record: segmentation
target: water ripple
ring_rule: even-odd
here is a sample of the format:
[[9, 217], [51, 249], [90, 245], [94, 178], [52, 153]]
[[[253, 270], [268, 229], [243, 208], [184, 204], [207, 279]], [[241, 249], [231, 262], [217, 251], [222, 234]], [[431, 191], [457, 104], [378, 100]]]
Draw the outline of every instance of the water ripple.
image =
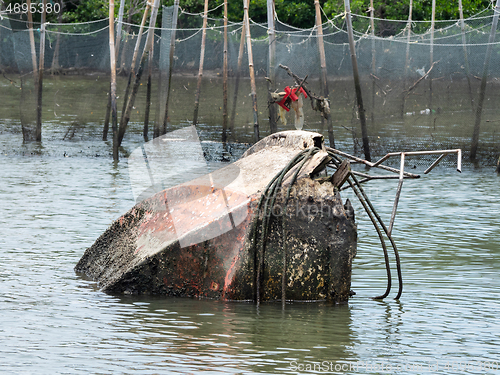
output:
[[[334, 306], [322, 303], [288, 305], [285, 311], [275, 304], [226, 303], [206, 300], [147, 297], [113, 297], [98, 291], [93, 283], [76, 276], [72, 269], [83, 253], [111, 222], [133, 205], [125, 162], [113, 167], [107, 159], [58, 157], [2, 157], [5, 168], [0, 169], [0, 196], [1, 200], [0, 305], [2, 316], [0, 327], [0, 371], [7, 373], [144, 374], [167, 373], [294, 373], [323, 364], [335, 374], [335, 366], [357, 362], [420, 363], [428, 365], [430, 361], [499, 361], [500, 333], [498, 315], [500, 295], [500, 201], [497, 197], [499, 179], [488, 171], [465, 171], [461, 176], [441, 169], [419, 181], [405, 182], [394, 231], [401, 255], [404, 280], [404, 293], [400, 302], [389, 300], [377, 303], [369, 298], [385, 290], [385, 272], [380, 245], [367, 219], [354, 199], [359, 229], [358, 254], [353, 266], [352, 288], [357, 294], [348, 305]], [[394, 182], [378, 182], [370, 188], [373, 202], [388, 221], [396, 188]], [[443, 367], [441, 373], [457, 373]]]

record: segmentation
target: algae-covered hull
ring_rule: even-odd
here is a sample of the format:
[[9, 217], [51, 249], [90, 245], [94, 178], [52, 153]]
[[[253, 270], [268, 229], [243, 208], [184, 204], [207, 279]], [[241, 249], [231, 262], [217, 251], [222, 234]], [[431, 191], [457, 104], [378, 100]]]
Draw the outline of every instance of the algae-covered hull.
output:
[[[286, 300], [331, 300], [337, 302], [347, 301], [350, 293], [351, 265], [356, 252], [356, 229], [353, 210], [348, 202], [345, 206], [330, 180], [314, 178], [322, 171], [329, 158], [323, 147], [323, 137], [316, 133], [297, 131], [275, 133], [254, 145], [237, 161], [211, 174], [160, 192], [139, 203], [112, 224], [85, 253], [74, 269], [93, 278], [106, 293], [159, 294], [174, 296], [190, 296], [232, 300], [256, 300], [259, 293], [259, 300], [281, 300], [286, 288]], [[316, 146], [321, 149], [305, 163], [290, 191], [289, 200], [280, 192], [272, 208], [264, 252], [255, 246], [253, 234], [255, 230], [254, 220], [264, 214], [258, 204], [269, 183], [299, 152]], [[286, 192], [292, 181], [292, 169], [284, 179], [282, 191]]]

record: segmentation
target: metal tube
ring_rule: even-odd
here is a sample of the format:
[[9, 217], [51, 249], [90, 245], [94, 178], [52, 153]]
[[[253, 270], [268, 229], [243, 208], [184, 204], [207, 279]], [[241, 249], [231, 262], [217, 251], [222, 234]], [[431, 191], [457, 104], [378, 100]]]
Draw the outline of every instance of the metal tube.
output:
[[386, 291], [381, 295], [372, 298], [378, 300], [386, 298], [389, 294], [391, 289], [392, 284], [392, 280], [389, 261], [387, 249], [382, 233], [377, 224], [375, 216], [379, 216], [374, 212], [370, 211], [371, 205], [369, 206], [365, 201], [362, 194], [358, 190], [356, 187], [357, 184], [361, 191], [361, 186], [359, 186], [359, 183], [354, 176], [352, 176], [354, 181], [355, 181], [356, 185], [348, 177], [347, 181], [354, 192], [368, 215], [379, 237], [383, 250], [386, 269], [387, 279], [387, 284]]
[[[447, 155], [449, 154], [456, 153], [461, 155], [461, 149], [454, 149], [452, 150], [443, 150], [427, 151], [423, 151], [403, 152], [408, 156], [422, 155], [443, 154]], [[401, 152], [392, 152], [394, 153], [389, 153], [387, 154], [372, 165], [375, 167], [380, 165], [379, 164], [386, 160], [390, 157], [395, 156], [397, 156], [401, 154]]]
[[445, 154], [441, 154], [436, 161], [424, 171], [424, 174], [428, 174], [442, 159], [447, 155]]
[[[369, 162], [365, 160], [349, 154], [340, 151], [335, 149], [329, 148], [327, 148], [327, 150], [332, 152], [341, 156], [343, 156], [364, 164], [370, 167], [375, 167], [396, 173], [400, 173], [401, 172], [397, 169], [383, 165], [381, 165], [378, 161], [376, 166], [375, 163]], [[420, 178], [420, 176], [416, 174], [413, 174], [408, 172], [404, 172], [404, 175], [408, 177], [415, 178]], [[398, 154], [400, 153], [396, 153], [394, 154]]]
[[401, 162], [400, 171], [399, 182], [393, 207], [388, 231], [389, 235], [391, 235], [395, 219], [397, 208], [404, 179], [404, 171], [405, 157], [405, 153], [401, 153]]

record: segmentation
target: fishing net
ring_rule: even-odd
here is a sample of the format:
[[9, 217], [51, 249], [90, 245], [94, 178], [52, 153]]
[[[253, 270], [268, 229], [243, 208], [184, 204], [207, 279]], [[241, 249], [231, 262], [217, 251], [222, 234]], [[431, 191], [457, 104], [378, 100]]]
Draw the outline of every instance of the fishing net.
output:
[[[484, 102], [482, 106], [477, 158], [482, 165], [496, 164], [500, 151], [498, 130], [500, 85], [500, 42], [498, 37], [491, 42], [494, 12], [491, 8], [464, 20], [436, 21], [434, 26], [428, 21], [386, 20], [353, 14], [354, 39], [372, 157], [384, 156], [386, 152], [451, 148], [462, 148], [466, 159], [470, 150], [483, 73], [487, 76]], [[51, 129], [52, 135], [67, 139], [101, 137], [109, 91], [109, 32], [107, 19], [88, 23], [68, 24], [46, 24], [42, 114], [44, 131]], [[155, 29], [152, 74], [150, 130], [154, 123], [163, 123], [168, 96], [168, 132], [191, 124], [200, 65], [203, 15], [179, 11], [177, 19], [173, 19], [174, 7], [162, 7], [161, 27]], [[274, 65], [269, 67], [269, 30], [267, 25], [249, 21], [257, 89], [257, 112], [261, 138], [270, 133], [268, 87], [279, 91], [296, 83], [279, 65], [284, 65], [301, 78], [307, 77], [307, 88], [318, 95], [324, 94], [319, 49], [321, 42], [316, 28], [298, 29], [275, 20]], [[33, 132], [37, 107], [35, 62], [40, 50], [41, 25], [34, 23], [33, 30], [34, 51], [25, 14], [4, 14], [0, 24], [0, 63], [3, 76], [0, 86], [0, 107], [3, 124], [21, 124], [28, 134]], [[362, 156], [361, 132], [345, 15], [337, 15], [322, 24], [332, 122], [336, 148]], [[201, 140], [219, 142], [222, 134], [223, 96], [224, 22], [208, 12], [208, 17], [197, 129]], [[228, 22], [228, 116], [235, 119], [228, 126], [229, 141], [238, 143], [253, 142], [253, 115], [247, 44], [241, 42], [243, 23]], [[140, 27], [123, 21], [117, 58], [118, 78], [118, 119], [121, 112], [133, 54]], [[146, 101], [147, 63], [126, 137], [142, 134]], [[304, 130], [319, 131], [327, 135], [326, 121], [306, 101]], [[286, 125], [278, 121], [278, 130], [294, 129], [291, 115]], [[149, 28], [145, 26], [139, 49], [141, 54]], [[268, 77], [276, 77], [269, 87]]]

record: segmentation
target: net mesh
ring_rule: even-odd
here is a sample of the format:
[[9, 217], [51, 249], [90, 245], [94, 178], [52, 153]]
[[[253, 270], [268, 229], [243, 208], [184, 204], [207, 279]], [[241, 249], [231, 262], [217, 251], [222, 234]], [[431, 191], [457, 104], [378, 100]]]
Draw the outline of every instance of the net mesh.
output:
[[[361, 15], [352, 14], [356, 51], [371, 151], [377, 157], [393, 151], [463, 148], [466, 157], [470, 149], [481, 83], [488, 47], [491, 51], [487, 74], [487, 82], [480, 129], [478, 160], [485, 165], [496, 163], [500, 153], [498, 127], [499, 122], [500, 44], [498, 37], [490, 44], [494, 14], [492, 8], [464, 20], [436, 21], [434, 29], [429, 21], [417, 21], [374, 19]], [[83, 138], [100, 136], [109, 90], [109, 33], [107, 20], [76, 24], [46, 24], [43, 95], [43, 124], [55, 128], [55, 134], [70, 139], [76, 136]], [[163, 7], [160, 28], [155, 29], [151, 118], [162, 124], [170, 79], [168, 122], [171, 131], [192, 122], [195, 93], [199, 69], [203, 16], [179, 11], [172, 64], [170, 64], [170, 42], [174, 32], [173, 7]], [[298, 76], [307, 78], [308, 89], [322, 95], [318, 32], [316, 28], [298, 29], [276, 20], [275, 61], [272, 73], [269, 67], [269, 37], [267, 25], [251, 22], [250, 30], [257, 87], [259, 125], [261, 137], [269, 134], [268, 89], [266, 77], [275, 76], [275, 87], [279, 90], [295, 83], [278, 64], [286, 65]], [[5, 14], [0, 23], [0, 63], [3, 75], [0, 106], [4, 123], [18, 119], [29, 132], [36, 118], [36, 87], [31, 40], [26, 15]], [[325, 49], [332, 118], [336, 147], [361, 156], [361, 132], [356, 100], [345, 15], [340, 15], [323, 23], [323, 41]], [[222, 75], [224, 48], [224, 22], [209, 13], [202, 81], [198, 128], [200, 139], [220, 141], [223, 108]], [[235, 96], [242, 28], [242, 23], [228, 23], [229, 109], [236, 108], [229, 139], [235, 142], [253, 142], [253, 116], [246, 44], [240, 59], [241, 73], [238, 92]], [[123, 23], [117, 62], [119, 70], [118, 91], [118, 110], [121, 105], [139, 29], [138, 25]], [[144, 119], [145, 83], [143, 79], [132, 115], [130, 133], [141, 133]], [[319, 114], [306, 105], [304, 129], [326, 133], [326, 125]], [[40, 49], [40, 24], [33, 24], [35, 55]], [[286, 126], [278, 122], [278, 130], [293, 129], [291, 118]], [[139, 50], [144, 48], [145, 35]]]

